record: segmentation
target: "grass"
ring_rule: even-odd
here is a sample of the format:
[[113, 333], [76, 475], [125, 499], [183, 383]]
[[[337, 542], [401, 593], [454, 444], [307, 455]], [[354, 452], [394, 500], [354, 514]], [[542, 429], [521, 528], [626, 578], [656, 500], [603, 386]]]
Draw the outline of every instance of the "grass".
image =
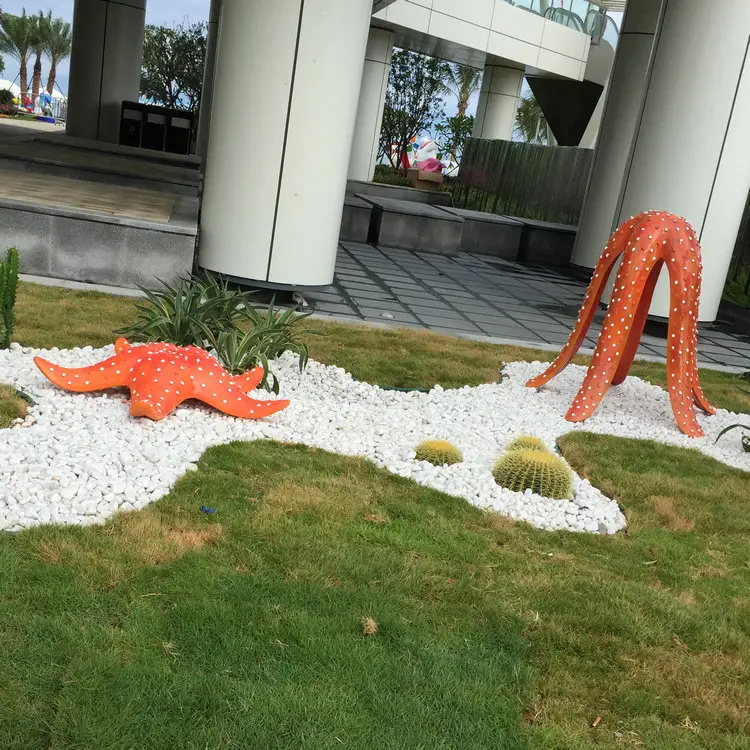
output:
[[[636, 746], [666, 749], [747, 748], [750, 665], [750, 521], [746, 511], [747, 476], [693, 452], [578, 433], [563, 440], [564, 455], [601, 486], [614, 490], [629, 516], [630, 532], [613, 537], [540, 532], [380, 471], [366, 461], [275, 443], [235, 444], [207, 451], [197, 471], [180, 480], [169, 497], [140, 512], [119, 515], [102, 528], [42, 528], [0, 537], [0, 613], [4, 645], [0, 658], [0, 745], [4, 748], [313, 748], [342, 746], [352, 748], [587, 748]], [[216, 509], [210, 517], [198, 511], [202, 503]]]
[[[579, 432], [562, 438], [560, 448], [573, 467], [620, 503], [628, 517], [629, 532], [611, 536], [540, 532], [386, 473], [369, 463], [298, 446], [261, 442], [211, 448], [168, 497], [140, 512], [118, 515], [102, 528], [43, 527], [0, 537], [0, 675], [0, 747], [16, 750], [92, 748], [495, 748], [561, 750], [634, 747], [667, 749], [750, 748], [750, 516], [747, 512], [748, 476], [693, 451]], [[313, 357], [345, 367], [364, 380], [419, 386], [424, 371], [446, 387], [496, 379], [501, 362], [549, 355], [411, 332], [327, 325], [328, 337], [311, 341]], [[132, 301], [22, 286], [19, 294], [18, 339], [29, 346], [99, 345], [110, 341], [109, 329], [130, 320]], [[719, 373], [703, 378], [714, 401], [741, 405], [735, 379]], [[664, 373], [658, 365], [638, 364], [637, 371], [657, 383]], [[42, 315], [47, 326], [28, 324]]]
[[9, 427], [15, 419], [24, 417], [26, 413], [28, 405], [26, 401], [19, 395], [15, 388], [7, 385], [0, 384], [0, 429]]

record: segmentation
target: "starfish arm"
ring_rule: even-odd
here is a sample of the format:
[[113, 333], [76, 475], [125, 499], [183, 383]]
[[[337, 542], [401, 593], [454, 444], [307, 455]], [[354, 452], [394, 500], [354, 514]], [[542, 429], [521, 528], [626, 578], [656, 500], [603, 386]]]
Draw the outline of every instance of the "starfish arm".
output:
[[243, 393], [247, 393], [255, 389], [262, 381], [264, 373], [263, 367], [259, 366], [248, 371], [241, 375], [233, 377], [233, 382], [236, 387], [242, 390]]
[[625, 244], [632, 231], [632, 221], [621, 227], [609, 242], [596, 267], [574, 329], [568, 341], [558, 356], [548, 368], [541, 374], [529, 380], [526, 385], [532, 388], [541, 387], [565, 369], [572, 360], [580, 348], [601, 300], [608, 279], [613, 267], [624, 250]]
[[259, 419], [270, 415], [282, 410], [288, 406], [291, 401], [283, 399], [264, 401], [259, 401], [248, 397], [240, 390], [230, 385], [227, 389], [220, 390], [206, 389], [196, 397], [220, 411], [230, 416], [242, 418]]
[[165, 417], [187, 398], [187, 394], [174, 391], [167, 393], [161, 391], [159, 395], [149, 392], [144, 394], [134, 387], [131, 389], [130, 410], [130, 415], [134, 417], [145, 417], [154, 421], [159, 421]]
[[47, 379], [60, 388], [74, 392], [91, 392], [121, 386], [126, 384], [130, 371], [130, 358], [125, 354], [118, 354], [102, 362], [83, 368], [71, 368], [53, 364], [40, 357], [35, 357], [34, 362]]

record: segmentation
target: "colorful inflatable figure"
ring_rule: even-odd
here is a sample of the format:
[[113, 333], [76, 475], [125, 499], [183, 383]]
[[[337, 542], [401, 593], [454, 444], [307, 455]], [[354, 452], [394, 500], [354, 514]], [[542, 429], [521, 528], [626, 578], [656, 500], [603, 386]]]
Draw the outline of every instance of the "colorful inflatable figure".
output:
[[529, 387], [542, 387], [569, 364], [581, 345], [600, 301], [609, 276], [617, 260], [622, 258], [603, 325], [593, 357], [583, 383], [566, 416], [569, 421], [583, 421], [593, 414], [609, 387], [622, 383], [627, 375], [639, 345], [657, 281], [663, 265], [668, 269], [670, 288], [670, 308], [667, 339], [667, 385], [672, 408], [679, 427], [687, 436], [700, 437], [703, 433], [693, 410], [694, 404], [708, 414], [716, 413], [701, 391], [697, 366], [697, 329], [702, 267], [699, 244], [694, 229], [683, 219], [670, 213], [650, 211], [632, 218], [621, 226], [608, 242], [596, 268], [575, 327], [567, 343], [558, 357], [547, 370], [527, 383]]
[[157, 421], [162, 419], [181, 403], [189, 399], [198, 399], [231, 416], [243, 418], [258, 419], [282, 410], [289, 405], [289, 400], [257, 401], [245, 395], [257, 386], [263, 378], [263, 368], [257, 367], [240, 376], [232, 377], [214, 357], [198, 347], [179, 347], [171, 344], [159, 343], [132, 346], [124, 339], [118, 339], [115, 344], [115, 355], [104, 361], [84, 368], [71, 368], [55, 365], [37, 356], [34, 361], [44, 375], [53, 383], [62, 389], [74, 392], [89, 392], [124, 386], [130, 389], [130, 414], [135, 417], [145, 417]]

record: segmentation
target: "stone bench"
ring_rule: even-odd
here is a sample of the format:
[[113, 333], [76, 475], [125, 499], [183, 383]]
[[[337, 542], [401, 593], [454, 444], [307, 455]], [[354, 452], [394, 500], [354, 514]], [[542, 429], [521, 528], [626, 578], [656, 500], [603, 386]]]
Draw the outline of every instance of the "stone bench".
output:
[[372, 214], [367, 242], [384, 247], [389, 247], [412, 251], [429, 252], [452, 256], [459, 255], [464, 220], [455, 214], [427, 204], [384, 198], [361, 194], [357, 196], [372, 205]]
[[523, 263], [551, 266], [568, 266], [571, 260], [577, 231], [577, 227], [568, 225], [522, 218], [517, 218], [523, 225], [518, 260]]
[[442, 209], [459, 217], [464, 220], [460, 249], [464, 252], [487, 255], [513, 261], [517, 260], [524, 225], [520, 220], [494, 214], [466, 209], [452, 208], [447, 208]]
[[372, 205], [358, 197], [347, 195], [345, 199], [340, 232], [339, 239], [343, 241], [362, 243], [367, 243], [372, 211]]

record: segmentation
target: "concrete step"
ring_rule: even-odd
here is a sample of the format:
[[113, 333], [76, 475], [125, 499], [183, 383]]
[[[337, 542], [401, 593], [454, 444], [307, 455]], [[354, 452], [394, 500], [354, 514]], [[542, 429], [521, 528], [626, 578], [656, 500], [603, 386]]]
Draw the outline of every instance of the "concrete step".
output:
[[195, 197], [199, 194], [201, 177], [199, 171], [191, 165], [153, 161], [144, 158], [105, 151], [68, 146], [34, 140], [0, 144], [0, 168], [4, 170], [34, 173], [82, 180]]

